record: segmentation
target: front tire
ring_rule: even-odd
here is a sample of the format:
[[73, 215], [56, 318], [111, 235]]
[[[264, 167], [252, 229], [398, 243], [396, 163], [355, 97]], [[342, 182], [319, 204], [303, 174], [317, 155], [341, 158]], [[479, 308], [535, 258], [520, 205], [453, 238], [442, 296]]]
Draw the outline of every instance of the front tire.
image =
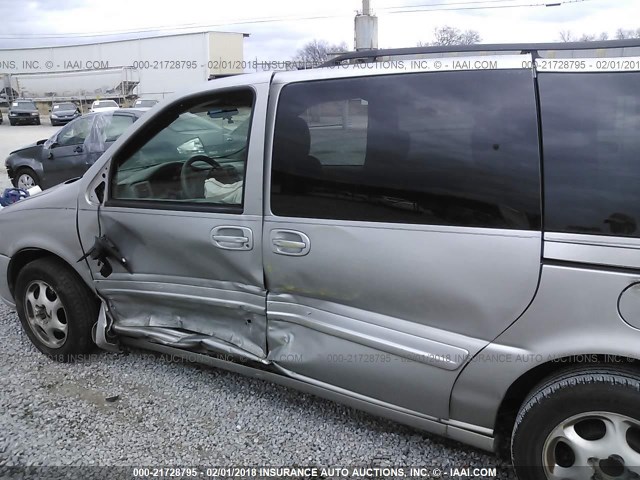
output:
[[516, 420], [512, 437], [512, 457], [519, 480], [578, 478], [637, 478], [640, 473], [640, 410], [637, 405], [640, 400], [640, 376], [636, 370], [628, 367], [608, 367], [575, 369], [553, 377], [539, 385], [530, 395], [521, 408]]
[[73, 361], [75, 356], [90, 352], [94, 346], [91, 334], [93, 324], [97, 321], [98, 311], [98, 304], [93, 294], [73, 270], [61, 260], [53, 257], [45, 257], [27, 264], [18, 274], [15, 291], [16, 306], [23, 329], [36, 348], [54, 360], [65, 362]]
[[36, 173], [30, 168], [26, 167], [22, 167], [17, 169], [15, 174], [13, 178], [13, 183], [14, 187], [23, 189], [27, 190], [32, 187], [40, 185], [40, 180]]

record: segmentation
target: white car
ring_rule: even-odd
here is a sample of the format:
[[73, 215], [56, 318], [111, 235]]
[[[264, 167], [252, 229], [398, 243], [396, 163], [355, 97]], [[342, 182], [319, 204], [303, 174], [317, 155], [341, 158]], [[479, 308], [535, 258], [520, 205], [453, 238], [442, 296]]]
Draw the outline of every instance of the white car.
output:
[[103, 112], [116, 110], [120, 108], [118, 104], [113, 100], [95, 100], [92, 104], [90, 112]]

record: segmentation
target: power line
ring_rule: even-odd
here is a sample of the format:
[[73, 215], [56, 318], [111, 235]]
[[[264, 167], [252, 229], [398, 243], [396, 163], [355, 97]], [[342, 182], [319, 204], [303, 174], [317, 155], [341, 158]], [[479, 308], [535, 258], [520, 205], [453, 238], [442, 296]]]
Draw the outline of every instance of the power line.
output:
[[512, 2], [520, 0], [471, 0], [473, 1], [451, 2], [440, 3], [422, 4], [411, 4], [394, 6], [386, 7], [378, 7], [376, 10], [378, 11], [391, 10], [403, 8], [424, 7], [449, 6], [461, 5], [480, 4], [486, 4], [505, 3]]
[[420, 6], [415, 6], [417, 7], [408, 9], [391, 11], [387, 13], [389, 14], [422, 12], [439, 11], [454, 11], [477, 10], [486, 10], [507, 9], [531, 7], [546, 7], [559, 6], [567, 4], [588, 2], [593, 0], [565, 0], [565, 1], [537, 3], [524, 4], [506, 5], [466, 7], [444, 8], [423, 8]]
[[[10, 39], [14, 40], [29, 39], [91, 38], [119, 35], [132, 35], [144, 33], [150, 33], [163, 30], [188, 30], [215, 27], [272, 23], [287, 21], [319, 20], [323, 19], [342, 18], [347, 15], [322, 15], [298, 17], [268, 17], [256, 19], [239, 20], [216, 24], [188, 24], [159, 26], [136, 30], [127, 30], [91, 33], [77, 32], [42, 34], [6, 34], [0, 35], [0, 39]], [[565, 0], [552, 3], [537, 3], [506, 5], [496, 5], [465, 7], [457, 7], [454, 5], [484, 4], [498, 3], [515, 0], [476, 0], [461, 2], [417, 5], [393, 7], [384, 7], [388, 9], [407, 8], [400, 10], [388, 11], [387, 14], [394, 14], [439, 11], [453, 11], [521, 8], [541, 7], [580, 3], [593, 0]], [[436, 7], [451, 6], [455, 8], [429, 8]]]

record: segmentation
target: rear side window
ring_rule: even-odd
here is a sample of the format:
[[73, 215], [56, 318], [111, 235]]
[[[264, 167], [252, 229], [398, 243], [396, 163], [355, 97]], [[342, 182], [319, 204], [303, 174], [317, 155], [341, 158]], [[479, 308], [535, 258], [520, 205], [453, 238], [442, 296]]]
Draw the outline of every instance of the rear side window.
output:
[[640, 116], [639, 73], [624, 73], [542, 73], [539, 78], [544, 146], [545, 216], [545, 230], [557, 232], [640, 237]]
[[292, 84], [284, 87], [280, 95], [276, 120], [272, 157], [271, 210], [277, 216], [364, 221], [521, 229], [540, 229], [540, 184], [537, 118], [532, 75], [530, 71], [504, 70], [407, 74], [329, 80]]
[[135, 121], [135, 117], [128, 115], [114, 115], [107, 119], [108, 124], [106, 125], [104, 134], [106, 142], [113, 142], [117, 140]]

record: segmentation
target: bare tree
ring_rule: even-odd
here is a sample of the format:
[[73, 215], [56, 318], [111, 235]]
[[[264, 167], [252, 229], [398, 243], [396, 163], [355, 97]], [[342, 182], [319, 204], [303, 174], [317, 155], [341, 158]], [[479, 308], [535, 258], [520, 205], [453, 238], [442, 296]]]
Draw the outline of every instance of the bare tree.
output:
[[[560, 41], [565, 42], [581, 41], [586, 42], [600, 40], [605, 41], [611, 38], [608, 32], [604, 32], [597, 34], [583, 34], [579, 37], [574, 36], [572, 32], [568, 30], [558, 32]], [[618, 29], [614, 34], [613, 38], [621, 40], [624, 39], [631, 39], [640, 38], [640, 28], [636, 30], [632, 30]]]
[[635, 30], [629, 29], [631, 30], [626, 30], [621, 28], [617, 30], [615, 34], [615, 38], [619, 40], [640, 38], [640, 28]]
[[596, 35], [594, 34], [584, 34], [580, 37], [579, 41], [584, 42], [588, 42], [595, 41], [596, 39]]
[[476, 44], [482, 41], [480, 35], [476, 30], [469, 30], [463, 31], [457, 28], [449, 26], [444, 26], [442, 27], [438, 27], [434, 29], [434, 40], [431, 42], [419, 42], [418, 46], [440, 46], [467, 45]]
[[316, 66], [329, 60], [331, 54], [342, 53], [350, 50], [345, 42], [338, 44], [330, 44], [323, 40], [314, 39], [306, 44], [300, 49], [297, 52], [293, 59], [297, 63], [310, 66]]
[[570, 30], [559, 31], [560, 40], [563, 42], [571, 42], [575, 41], [573, 34]]

